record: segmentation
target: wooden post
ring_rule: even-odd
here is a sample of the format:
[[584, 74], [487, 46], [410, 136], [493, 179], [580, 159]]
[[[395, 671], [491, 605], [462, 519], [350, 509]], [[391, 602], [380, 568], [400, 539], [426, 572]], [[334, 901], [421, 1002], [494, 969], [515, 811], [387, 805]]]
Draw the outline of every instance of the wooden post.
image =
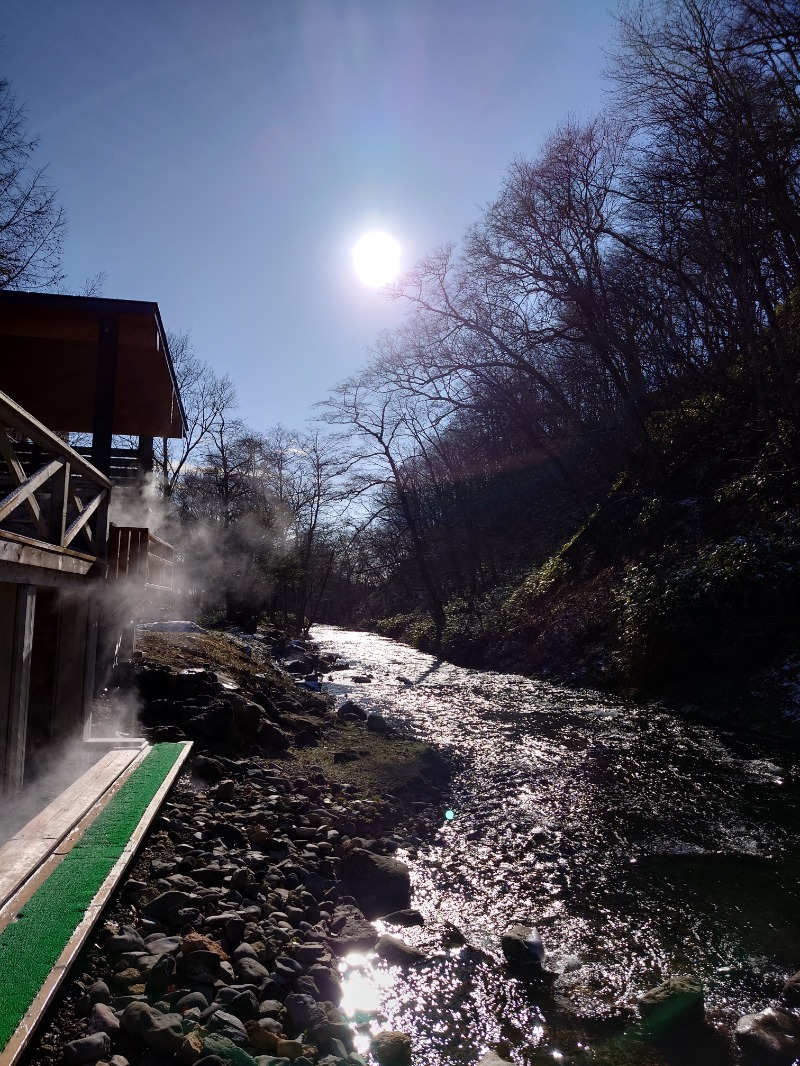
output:
[[92, 730], [92, 722], [93, 704], [97, 679], [97, 652], [99, 629], [100, 602], [98, 594], [89, 597], [86, 627], [85, 662], [84, 679], [83, 718], [83, 732], [84, 740], [90, 739]]
[[49, 530], [51, 542], [59, 547], [63, 546], [66, 524], [67, 509], [69, 494], [69, 486], [71, 466], [68, 460], [64, 465], [63, 472], [56, 473], [51, 480], [51, 494], [49, 520]]
[[92, 464], [109, 478], [110, 475], [114, 409], [116, 389], [118, 350], [118, 324], [115, 318], [102, 317], [99, 322], [99, 328], [93, 423]]
[[[97, 359], [91, 460], [93, 465], [109, 478], [111, 469], [111, 454], [118, 357], [118, 324], [115, 318], [102, 317], [99, 322], [98, 351]], [[95, 522], [95, 550], [99, 561], [105, 562], [108, 527], [109, 494], [106, 495], [97, 511]]]
[[57, 656], [54, 679], [53, 724], [51, 740], [57, 742], [63, 738], [81, 735], [85, 724], [85, 701], [89, 630], [89, 615], [90, 611], [88, 590], [80, 594], [75, 590], [59, 590], [57, 614]]
[[138, 441], [137, 456], [140, 475], [148, 475], [152, 473], [154, 466], [154, 441], [153, 437], [138, 436]]
[[28, 709], [28, 702], [33, 636], [36, 591], [33, 585], [0, 584], [0, 739], [3, 743], [3, 749], [0, 753], [0, 792], [9, 793], [19, 790], [23, 785]]

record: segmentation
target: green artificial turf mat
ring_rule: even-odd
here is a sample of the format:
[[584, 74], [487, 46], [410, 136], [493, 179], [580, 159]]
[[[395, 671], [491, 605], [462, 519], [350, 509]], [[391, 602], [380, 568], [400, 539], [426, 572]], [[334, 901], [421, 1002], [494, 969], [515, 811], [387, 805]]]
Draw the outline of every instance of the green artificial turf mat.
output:
[[60, 956], [100, 887], [120, 856], [148, 806], [185, 746], [179, 743], [156, 744], [72, 849], [27, 902], [15, 920], [0, 933], [0, 1052], [5, 1047]]

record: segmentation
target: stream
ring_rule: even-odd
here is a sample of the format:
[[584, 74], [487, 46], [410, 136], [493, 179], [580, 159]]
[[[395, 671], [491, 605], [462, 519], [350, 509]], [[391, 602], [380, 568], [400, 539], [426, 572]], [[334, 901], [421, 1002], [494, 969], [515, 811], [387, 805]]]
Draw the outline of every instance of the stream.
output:
[[[458, 667], [385, 638], [317, 625], [311, 635], [322, 650], [340, 655], [352, 667], [327, 676], [323, 689], [337, 698], [351, 697], [368, 711], [378, 711], [405, 732], [457, 754], [458, 767], [436, 839], [409, 853], [397, 853], [411, 868], [414, 906], [425, 916], [425, 926], [408, 929], [377, 925], [430, 953], [426, 962], [402, 971], [367, 955], [345, 960], [345, 1007], [359, 1027], [364, 1048], [372, 1030], [399, 1029], [412, 1035], [415, 1066], [474, 1063], [489, 1048], [516, 1063], [722, 1066], [739, 1061], [730, 1034], [738, 1018], [777, 1002], [785, 979], [800, 968], [800, 762], [798, 749], [785, 741], [728, 732], [588, 691], [577, 691], [519, 676]], [[637, 1028], [636, 1000], [643, 992], [673, 975], [689, 973], [703, 979], [708, 1024], [704, 1030], [670, 1042], [647, 1040]], [[553, 982], [539, 985], [514, 978], [501, 966], [500, 935], [512, 923], [536, 925], [544, 942]], [[459, 927], [470, 947], [444, 945], [447, 922]], [[361, 673], [372, 676], [371, 684], [351, 681]]]

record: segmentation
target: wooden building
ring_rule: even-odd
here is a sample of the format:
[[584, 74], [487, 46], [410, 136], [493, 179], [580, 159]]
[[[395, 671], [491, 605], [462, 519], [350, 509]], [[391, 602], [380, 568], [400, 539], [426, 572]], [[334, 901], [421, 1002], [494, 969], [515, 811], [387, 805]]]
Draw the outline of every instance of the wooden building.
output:
[[[121, 616], [129, 617], [139, 591], [149, 585], [171, 587], [171, 547], [143, 528], [109, 529], [108, 516], [112, 493], [153, 468], [153, 439], [182, 437], [186, 423], [159, 309], [156, 303], [0, 291], [0, 794], [18, 791], [40, 763], [52, 758], [63, 738], [87, 734], [97, 671], [98, 630], [115, 624], [113, 603], [125, 605]], [[132, 447], [115, 447], [118, 437], [136, 438]], [[71, 434], [86, 435], [81, 447], [68, 444]], [[109, 596], [109, 575], [121, 595]]]

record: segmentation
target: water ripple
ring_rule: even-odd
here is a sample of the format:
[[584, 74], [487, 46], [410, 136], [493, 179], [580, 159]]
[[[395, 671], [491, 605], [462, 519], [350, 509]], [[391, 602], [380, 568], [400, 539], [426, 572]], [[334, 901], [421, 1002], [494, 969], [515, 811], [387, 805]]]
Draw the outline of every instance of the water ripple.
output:
[[[416, 904], [427, 919], [424, 928], [401, 931], [404, 939], [430, 952], [426, 964], [402, 973], [373, 958], [357, 960], [344, 984], [355, 997], [373, 997], [362, 1021], [364, 1046], [375, 1027], [403, 1028], [414, 1036], [415, 1061], [430, 1066], [473, 1063], [490, 1046], [521, 1065], [545, 1062], [667, 1065], [673, 1052], [641, 1042], [632, 1021], [639, 994], [671, 974], [690, 971], [704, 979], [708, 1019], [727, 1033], [739, 1015], [764, 1008], [800, 963], [796, 861], [800, 853], [800, 760], [791, 744], [723, 733], [667, 714], [521, 677], [457, 667], [380, 637], [319, 626], [313, 635], [323, 648], [347, 659], [352, 669], [333, 674], [325, 689], [340, 698], [351, 696], [416, 736], [457, 752], [461, 768], [451, 786], [452, 821], [444, 818], [436, 840], [406, 860], [411, 868]], [[554, 982], [542, 989], [511, 978], [499, 965], [501, 932], [511, 922], [536, 923], [545, 941]], [[694, 1047], [681, 1050], [680, 1061], [690, 1066], [733, 1063], [729, 1041], [712, 1028]], [[445, 922], [458, 926], [468, 941], [466, 949], [442, 947]], [[351, 676], [366, 673], [374, 679], [369, 685], [353, 683]]]

